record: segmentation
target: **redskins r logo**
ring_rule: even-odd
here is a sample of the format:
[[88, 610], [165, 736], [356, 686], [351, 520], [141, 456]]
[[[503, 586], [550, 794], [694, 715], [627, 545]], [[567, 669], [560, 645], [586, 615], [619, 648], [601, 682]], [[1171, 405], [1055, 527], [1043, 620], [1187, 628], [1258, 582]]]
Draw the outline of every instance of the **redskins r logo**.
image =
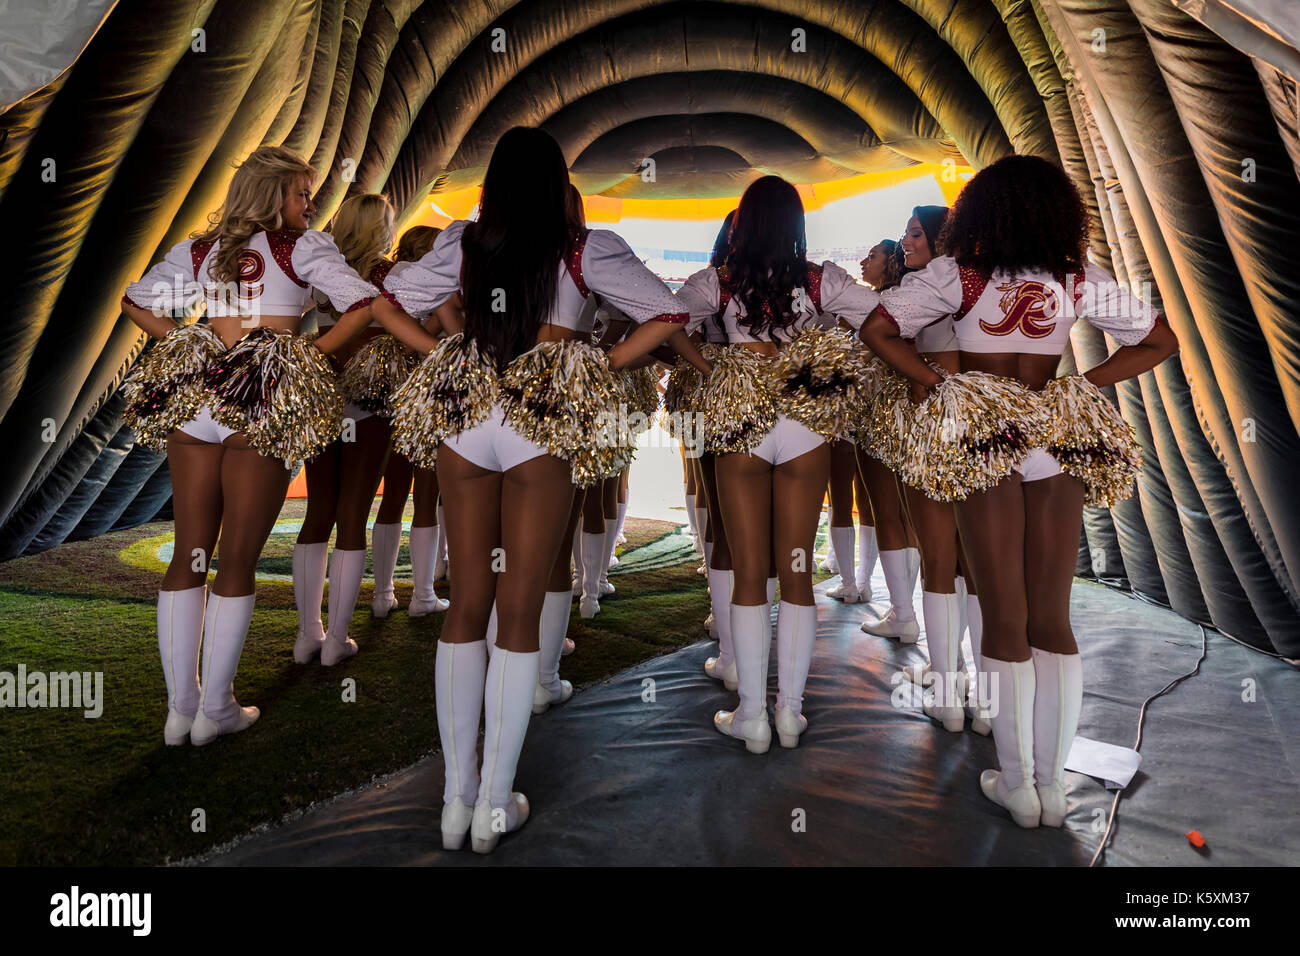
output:
[[245, 249], [238, 258], [239, 292], [241, 298], [251, 299], [260, 296], [263, 290], [261, 280], [265, 273], [265, 265], [263, 257], [255, 250]]
[[980, 326], [984, 332], [996, 336], [1007, 335], [1018, 329], [1028, 338], [1039, 338], [1047, 336], [1054, 330], [1056, 323], [1040, 324], [1042, 320], [1055, 318], [1060, 308], [1059, 300], [1055, 291], [1042, 283], [1033, 281], [1017, 282], [1012, 281], [996, 288], [1004, 293], [999, 304], [1006, 317], [993, 325], [981, 319]]

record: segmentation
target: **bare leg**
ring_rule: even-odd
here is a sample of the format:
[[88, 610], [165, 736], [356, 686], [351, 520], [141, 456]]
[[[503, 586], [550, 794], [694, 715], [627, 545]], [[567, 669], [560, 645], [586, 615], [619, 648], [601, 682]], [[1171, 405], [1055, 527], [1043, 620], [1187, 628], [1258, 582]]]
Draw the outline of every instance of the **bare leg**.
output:
[[438, 468], [440, 488], [446, 504], [444, 521], [451, 559], [458, 565], [451, 581], [451, 605], [439, 638], [440, 642], [449, 644], [468, 643], [484, 640], [489, 616], [496, 594], [498, 575], [493, 566], [494, 552], [501, 547], [501, 473], [480, 468], [445, 446], [439, 450]]
[[179, 591], [205, 585], [221, 525], [223, 506], [221, 468], [224, 445], [205, 442], [179, 431], [174, 431], [167, 439], [167, 454], [173, 489], [175, 536], [173, 554], [161, 586], [161, 591]]

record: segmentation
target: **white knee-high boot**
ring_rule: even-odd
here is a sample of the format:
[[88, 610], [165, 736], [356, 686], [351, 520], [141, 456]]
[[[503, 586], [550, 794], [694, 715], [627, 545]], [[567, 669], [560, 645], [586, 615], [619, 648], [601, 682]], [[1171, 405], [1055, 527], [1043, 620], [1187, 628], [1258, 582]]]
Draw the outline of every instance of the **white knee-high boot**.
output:
[[766, 586], [766, 593], [767, 603], [771, 605], [776, 603], [777, 592], [779, 581], [778, 576], [767, 577]]
[[489, 660], [496, 647], [498, 634], [498, 621], [496, 604], [494, 600], [491, 608], [485, 634], [486, 652]]
[[909, 569], [909, 595], [915, 592], [916, 586], [920, 575], [921, 565], [921, 558], [919, 549], [915, 548], [908, 548]]
[[711, 610], [719, 644], [718, 656], [707, 658], [704, 667], [706, 675], [722, 682], [728, 691], [737, 691], [738, 679], [731, 626], [731, 610], [732, 572], [710, 568], [708, 574]]
[[685, 501], [687, 518], [692, 540], [692, 546], [696, 553], [703, 554], [698, 523], [698, 516], [696, 506], [696, 495], [686, 494]]
[[248, 728], [258, 720], [261, 711], [255, 707], [241, 707], [234, 696], [233, 683], [253, 612], [255, 594], [227, 598], [213, 593], [207, 602], [205, 614], [201, 688], [199, 706], [190, 733], [191, 742], [198, 747], [210, 743], [220, 735], [239, 732]]
[[321, 614], [328, 560], [328, 541], [310, 544], [295, 544], [293, 555], [293, 580], [299, 627], [294, 647], [294, 660], [298, 663], [307, 663], [319, 652], [326, 636]]
[[571, 555], [573, 567], [573, 583], [572, 592], [574, 596], [581, 597], [583, 590], [583, 571], [581, 551], [581, 541], [580, 534], [575, 532], [571, 549]]
[[605, 535], [601, 533], [588, 533], [584, 531], [580, 533], [581, 560], [583, 583], [583, 589], [580, 605], [580, 614], [582, 618], [593, 618], [600, 610], [599, 601], [601, 594], [600, 582], [605, 554]]
[[1036, 673], [1033, 661], [1011, 662], [984, 656], [981, 660], [981, 667], [989, 676], [992, 701], [991, 724], [1000, 770], [985, 770], [980, 777], [981, 790], [988, 799], [1009, 811], [1014, 821], [1021, 827], [1032, 828], [1039, 826], [1041, 815], [1041, 803], [1035, 787], [1034, 746], [1034, 717], [1036, 689]]
[[340, 550], [336, 548], [330, 557], [329, 618], [326, 640], [321, 647], [321, 662], [323, 666], [331, 666], [356, 654], [358, 649], [356, 643], [348, 635], [348, 629], [355, 607], [360, 588], [366, 554], [365, 550]]
[[880, 551], [879, 557], [892, 605], [886, 615], [876, 622], [862, 624], [861, 629], [865, 632], [876, 636], [897, 637], [904, 644], [915, 643], [919, 637], [919, 630], [912, 601], [911, 570], [910, 566], [909, 549]]
[[440, 525], [429, 527], [412, 527], [410, 531], [410, 547], [413, 587], [413, 594], [408, 610], [408, 617], [418, 617], [447, 610], [449, 602], [438, 597], [434, 589], [435, 573], [435, 564], [438, 554]]
[[549, 591], [545, 594], [539, 622], [539, 674], [533, 702], [533, 714], [544, 713], [552, 705], [566, 701], [572, 696], [573, 690], [570, 682], [559, 678], [558, 671], [571, 611], [572, 595], [568, 590], [555, 592]]
[[608, 518], [603, 521], [605, 530], [603, 540], [605, 550], [602, 556], [599, 584], [599, 592], [602, 597], [615, 593], [615, 587], [609, 582], [609, 570], [615, 547], [615, 539], [617, 520]]
[[206, 585], [177, 591], [159, 591], [156, 616], [160, 655], [168, 694], [168, 714], [164, 729], [165, 744], [175, 746], [187, 742], [200, 700], [199, 668], [201, 643], [204, 627]]
[[440, 503], [436, 509], [437, 523], [435, 527], [437, 531], [435, 556], [433, 570], [434, 582], [450, 575], [448, 543], [445, 532], [444, 509]]
[[923, 708], [926, 715], [938, 721], [950, 732], [962, 732], [965, 722], [965, 675], [959, 664], [961, 602], [958, 595], [922, 591], [922, 597], [924, 618], [931, 663], [925, 691]]
[[1030, 648], [1036, 682], [1034, 706], [1034, 776], [1041, 807], [1041, 821], [1044, 826], [1063, 827], [1067, 809], [1064, 775], [1065, 765], [1076, 733], [1082, 705], [1082, 678], [1081, 657], [1078, 653], [1066, 655]]
[[798, 745], [799, 737], [807, 729], [807, 720], [802, 713], [803, 695], [810, 668], [816, 633], [816, 605], [796, 605], [783, 601], [779, 604], [777, 622], [778, 692], [775, 721], [781, 747], [791, 748]]
[[860, 597], [863, 602], [871, 601], [871, 579], [879, 554], [875, 526], [860, 523], [858, 527], [858, 563], [856, 575], [856, 582]]
[[374, 595], [372, 601], [372, 613], [379, 618], [385, 618], [389, 612], [397, 607], [393, 580], [400, 547], [402, 529], [401, 522], [395, 523], [377, 523], [373, 525], [371, 542], [372, 560], [375, 582]]
[[982, 681], [980, 667], [983, 629], [982, 612], [977, 594], [968, 594], [966, 599], [968, 630], [970, 638], [972, 667], [974, 672], [970, 680], [971, 691], [967, 708], [967, 713], [971, 720], [971, 731], [986, 736], [991, 732], [988, 704], [987, 695], [980, 690]]
[[626, 538], [624, 534], [624, 528], [628, 512], [628, 501], [618, 503], [617, 510], [616, 543], [621, 544], [626, 542]]
[[715, 726], [721, 733], [745, 740], [748, 752], [763, 754], [770, 748], [771, 730], [766, 710], [768, 657], [771, 643], [771, 611], [769, 605], [743, 606], [732, 604], [730, 611], [734, 649], [738, 674], [739, 706], [733, 711], [718, 711], [714, 717]]
[[854, 549], [855, 532], [853, 526], [837, 527], [831, 526], [830, 533], [833, 550], [836, 556], [841, 581], [837, 587], [827, 591], [827, 595], [847, 603], [858, 603], [861, 599], [858, 592], [855, 568]]
[[526, 796], [512, 790], [515, 773], [527, 729], [538, 679], [540, 652], [515, 652], [498, 647], [488, 664], [484, 702], [485, 716], [485, 742], [480, 786], [471, 824], [472, 849], [479, 853], [491, 852], [502, 833], [511, 832], [524, 824], [530, 812]]
[[445, 764], [444, 803], [441, 820], [444, 849], [455, 850], [461, 847], [469, 830], [479, 787], [477, 748], [479, 722], [483, 707], [487, 666], [487, 653], [484, 641], [455, 644], [438, 641], [435, 663], [435, 698], [437, 717]]

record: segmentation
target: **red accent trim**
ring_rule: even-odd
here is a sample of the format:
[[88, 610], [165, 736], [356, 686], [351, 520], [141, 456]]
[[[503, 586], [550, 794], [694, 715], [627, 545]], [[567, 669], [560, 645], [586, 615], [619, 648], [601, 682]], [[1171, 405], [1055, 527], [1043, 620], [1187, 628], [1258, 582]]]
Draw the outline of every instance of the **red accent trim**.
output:
[[369, 281], [374, 285], [382, 288], [383, 284], [391, 270], [396, 263], [389, 260], [383, 260], [372, 269]]
[[340, 314], [346, 314], [358, 309], [369, 306], [373, 302], [375, 297], [366, 297], [354, 303]]
[[566, 263], [567, 269], [579, 292], [585, 298], [589, 296], [590, 290], [584, 280], [582, 269], [582, 259], [589, 230], [583, 230], [576, 238], [567, 258]]
[[201, 239], [193, 241], [191, 248], [192, 265], [194, 273], [195, 280], [199, 281], [199, 271], [202, 264], [210, 251], [216, 243], [216, 239]]
[[382, 298], [388, 301], [403, 313], [409, 316], [409, 314], [398, 300], [393, 293], [387, 290], [382, 290]]
[[807, 263], [809, 292], [814, 308], [818, 315], [822, 314], [821, 295], [821, 287], [823, 276], [823, 268], [819, 265], [810, 262]]
[[962, 291], [962, 301], [960, 309], [953, 316], [953, 322], [960, 321], [974, 306], [983, 293], [989, 281], [990, 277], [971, 267], [959, 265], [959, 274]]
[[715, 269], [719, 285], [719, 308], [716, 316], [720, 319], [725, 313], [733, 293], [730, 282], [730, 275], [728, 267], [724, 265]]
[[876, 306], [868, 317], [868, 321], [874, 315], [879, 314], [893, 325], [896, 329], [900, 328], [897, 321], [888, 311], [883, 304]]
[[292, 261], [292, 253], [296, 243], [303, 233], [298, 230], [284, 229], [265, 232], [266, 238], [274, 259], [286, 276], [301, 288], [307, 288], [309, 284], [299, 278], [293, 268]]
[[675, 324], [684, 324], [688, 322], [690, 317], [688, 313], [657, 314], [646, 321], [654, 321], [665, 322]]
[[129, 305], [135, 308], [144, 309], [144, 307], [136, 303], [124, 294], [121, 299], [121, 305]]

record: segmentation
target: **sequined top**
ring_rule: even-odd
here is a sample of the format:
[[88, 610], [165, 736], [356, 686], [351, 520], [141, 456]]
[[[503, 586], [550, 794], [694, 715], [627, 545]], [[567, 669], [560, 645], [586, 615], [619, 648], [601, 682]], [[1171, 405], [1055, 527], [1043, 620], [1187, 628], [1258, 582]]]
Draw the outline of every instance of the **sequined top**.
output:
[[[580, 332], [592, 331], [594, 311], [584, 315], [584, 304], [593, 291], [636, 322], [655, 321], [685, 323], [688, 317], [680, 308], [667, 285], [646, 267], [622, 238], [610, 231], [597, 229], [588, 231], [584, 241], [574, 247], [574, 262], [561, 262], [555, 300], [547, 323]], [[461, 288], [462, 240], [467, 221], [455, 221], [440, 232], [430, 252], [399, 274], [391, 274], [383, 295], [412, 317], [422, 320]]]
[[908, 339], [943, 317], [952, 316], [959, 350], [980, 353], [1062, 354], [1069, 337], [1070, 327], [1079, 318], [1112, 335], [1120, 345], [1135, 345], [1145, 339], [1160, 319], [1158, 311], [1118, 283], [1106, 270], [1089, 263], [1082, 274], [1066, 276], [1063, 283], [1046, 272], [996, 273], [987, 277], [947, 256], [934, 258], [926, 268], [904, 276], [900, 285], [881, 294], [881, 310]]
[[301, 316], [313, 303], [313, 286], [342, 314], [368, 304], [380, 291], [360, 276], [349, 266], [328, 233], [284, 229], [253, 234], [238, 258], [239, 280], [228, 287], [211, 279], [208, 271], [220, 245], [210, 240], [188, 239], [170, 249], [163, 261], [151, 267], [141, 279], [128, 286], [124, 299], [131, 304], [161, 314], [191, 311], [200, 302], [205, 302], [208, 316]]
[[[804, 331], [823, 326], [820, 317], [828, 314], [840, 317], [857, 330], [879, 302], [879, 295], [872, 289], [856, 282], [848, 272], [833, 262], [827, 260], [819, 267], [809, 262], [809, 294], [797, 298], [801, 313], [791, 329], [774, 333], [778, 341], [787, 341]], [[744, 309], [739, 297], [724, 295], [717, 268], [709, 266], [690, 276], [676, 294], [678, 300], [690, 313], [688, 332], [717, 325], [713, 318], [721, 310], [728, 341], [734, 343], [762, 341], [738, 322], [744, 315]]]
[[[310, 326], [314, 319], [316, 329], [323, 332], [335, 324], [335, 315], [331, 309], [328, 297], [321, 291], [313, 289], [314, 308], [304, 320], [304, 326]], [[381, 294], [385, 287], [388, 277], [395, 272], [399, 273], [411, 263], [405, 262], [393, 262], [389, 260], [381, 260], [371, 271], [368, 278]], [[382, 324], [373, 317], [365, 328], [382, 329]]]

